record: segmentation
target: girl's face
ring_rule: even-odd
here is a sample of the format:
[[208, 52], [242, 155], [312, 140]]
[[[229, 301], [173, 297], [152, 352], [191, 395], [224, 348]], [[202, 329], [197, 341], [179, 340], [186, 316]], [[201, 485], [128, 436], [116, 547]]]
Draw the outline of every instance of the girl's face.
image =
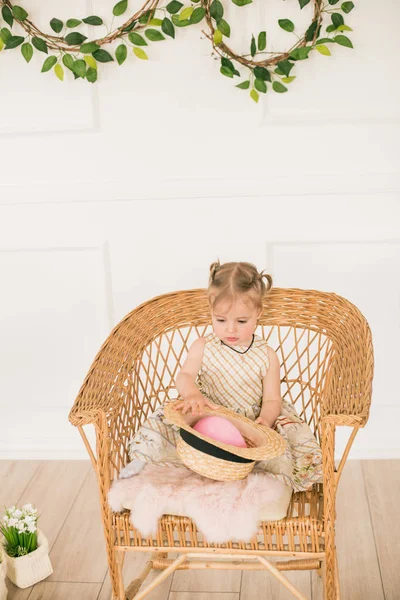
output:
[[243, 346], [248, 347], [251, 343], [253, 334], [257, 325], [257, 320], [262, 311], [257, 308], [250, 302], [245, 303], [242, 299], [238, 299], [233, 302], [220, 301], [212, 310], [212, 321], [214, 332], [218, 338], [228, 345], [233, 346]]

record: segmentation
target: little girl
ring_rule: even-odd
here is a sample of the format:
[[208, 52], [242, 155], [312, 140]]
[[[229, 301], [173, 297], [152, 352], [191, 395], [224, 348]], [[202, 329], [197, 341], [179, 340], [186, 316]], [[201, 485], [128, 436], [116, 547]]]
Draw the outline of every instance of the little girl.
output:
[[[263, 296], [273, 287], [271, 275], [259, 273], [254, 265], [244, 262], [230, 262], [222, 265], [218, 262], [211, 264], [208, 293], [212, 316], [213, 333], [197, 339], [190, 348], [184, 364], [176, 379], [176, 388], [182, 399], [175, 407], [185, 413], [189, 411], [200, 416], [206, 406], [216, 411], [221, 405], [269, 427], [273, 427], [287, 442], [285, 455], [268, 460], [257, 462], [253, 472], [266, 471], [296, 491], [308, 490], [315, 482], [322, 482], [322, 452], [310, 428], [298, 415], [293, 405], [280, 397], [280, 367], [277, 353], [255, 332], [262, 309]], [[120, 473], [121, 479], [136, 474], [149, 462], [162, 466], [183, 466], [175, 449], [180, 428], [165, 421], [163, 404], [144, 422], [129, 443], [129, 454], [131, 461]]]

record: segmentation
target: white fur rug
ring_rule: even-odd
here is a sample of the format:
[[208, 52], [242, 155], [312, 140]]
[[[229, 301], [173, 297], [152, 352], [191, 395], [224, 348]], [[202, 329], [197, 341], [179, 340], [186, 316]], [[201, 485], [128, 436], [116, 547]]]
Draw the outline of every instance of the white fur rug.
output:
[[185, 467], [159, 467], [147, 464], [138, 475], [114, 481], [108, 495], [110, 507], [115, 512], [119, 512], [126, 508], [131, 510], [130, 518], [133, 525], [145, 537], [156, 533], [158, 519], [164, 514], [172, 514], [190, 517], [210, 543], [223, 543], [230, 540], [248, 541], [257, 533], [261, 509], [270, 503], [276, 502], [283, 496], [286, 486], [266, 473], [253, 473], [243, 480], [231, 482], [217, 482], [196, 474]]

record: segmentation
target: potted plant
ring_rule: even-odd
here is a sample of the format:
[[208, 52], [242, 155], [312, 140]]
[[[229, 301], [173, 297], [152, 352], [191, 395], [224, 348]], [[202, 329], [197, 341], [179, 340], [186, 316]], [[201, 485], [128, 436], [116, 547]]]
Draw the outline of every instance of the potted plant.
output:
[[5, 581], [6, 573], [6, 563], [4, 554], [0, 544], [0, 600], [7, 600], [7, 597], [8, 593]]
[[30, 504], [26, 504], [21, 509], [14, 506], [7, 508], [0, 526], [0, 532], [4, 537], [3, 543], [4, 547], [7, 567], [7, 576], [18, 588], [26, 588], [48, 577], [53, 571], [48, 553], [49, 549], [47, 540], [41, 531], [37, 529], [38, 514], [36, 509]]

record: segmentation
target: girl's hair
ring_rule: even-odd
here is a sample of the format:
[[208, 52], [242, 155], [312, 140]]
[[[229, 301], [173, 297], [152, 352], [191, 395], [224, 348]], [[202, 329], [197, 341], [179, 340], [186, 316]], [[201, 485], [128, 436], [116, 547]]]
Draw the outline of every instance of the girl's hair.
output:
[[[262, 271], [259, 273], [253, 264], [246, 262], [229, 262], [221, 265], [219, 261], [210, 264], [210, 272], [208, 292], [209, 300], [211, 307], [223, 300], [233, 301], [244, 294], [250, 298], [252, 302], [257, 308], [261, 309], [264, 294], [270, 290], [273, 284], [272, 277]], [[264, 277], [267, 281], [267, 285], [263, 282]]]

